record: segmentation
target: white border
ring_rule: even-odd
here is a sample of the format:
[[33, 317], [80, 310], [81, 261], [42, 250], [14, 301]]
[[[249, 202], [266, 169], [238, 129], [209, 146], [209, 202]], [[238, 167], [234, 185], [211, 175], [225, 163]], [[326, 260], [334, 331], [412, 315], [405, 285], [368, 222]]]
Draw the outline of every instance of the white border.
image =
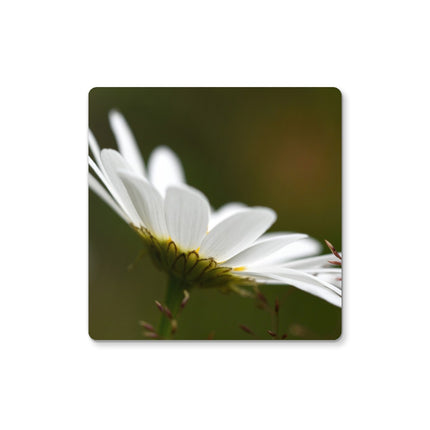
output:
[[[2, 46], [2, 138], [1, 287], [0, 325], [2, 329], [1, 380], [2, 411], [0, 427], [7, 429], [142, 429], [292, 428], [301, 429], [424, 428], [427, 422], [428, 352], [428, 309], [430, 290], [425, 274], [428, 265], [429, 213], [428, 125], [429, 117], [428, 15], [423, 2], [298, 2], [165, 2], [75, 2], [73, 6], [51, 1], [23, 2], [7, 4], [0, 30]], [[139, 343], [95, 343], [87, 336], [87, 215], [86, 152], [87, 92], [94, 86], [191, 86], [336, 86], [342, 90], [344, 107], [344, 253], [347, 258], [343, 340], [339, 342], [159, 344]]]

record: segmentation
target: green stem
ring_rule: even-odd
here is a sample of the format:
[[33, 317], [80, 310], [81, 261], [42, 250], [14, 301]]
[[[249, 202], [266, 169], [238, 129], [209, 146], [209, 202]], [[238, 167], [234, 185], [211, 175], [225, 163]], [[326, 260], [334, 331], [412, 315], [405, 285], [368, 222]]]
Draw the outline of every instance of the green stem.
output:
[[[184, 286], [181, 280], [172, 276], [171, 275], [168, 282], [165, 300], [165, 304], [172, 314], [174, 320], [180, 308], [181, 303], [184, 297], [183, 290], [184, 290]], [[171, 335], [171, 322], [167, 315], [163, 313], [160, 320], [159, 327], [159, 333], [160, 338], [165, 339], [170, 339]]]

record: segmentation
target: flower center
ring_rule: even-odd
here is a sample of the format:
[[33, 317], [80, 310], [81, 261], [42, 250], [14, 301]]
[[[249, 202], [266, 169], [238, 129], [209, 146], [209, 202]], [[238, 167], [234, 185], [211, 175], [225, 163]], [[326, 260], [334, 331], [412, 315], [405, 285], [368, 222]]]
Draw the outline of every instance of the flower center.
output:
[[222, 266], [217, 263], [213, 258], [201, 258], [198, 253], [198, 249], [190, 251], [182, 251], [171, 239], [161, 241], [156, 238], [146, 229], [133, 227], [138, 233], [142, 237], [149, 252], [156, 265], [161, 269], [189, 284], [196, 284], [202, 287], [227, 287], [230, 285], [252, 285], [253, 281], [244, 277], [236, 276], [233, 268]]

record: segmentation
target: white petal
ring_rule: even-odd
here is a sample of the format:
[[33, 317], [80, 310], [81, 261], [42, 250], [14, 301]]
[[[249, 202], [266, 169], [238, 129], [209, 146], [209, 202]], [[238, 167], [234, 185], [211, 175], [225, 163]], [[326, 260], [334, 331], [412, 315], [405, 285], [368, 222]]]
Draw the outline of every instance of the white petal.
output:
[[[339, 288], [332, 284], [305, 272], [293, 269], [276, 267], [276, 266], [257, 267], [250, 267], [248, 272], [253, 272], [260, 275], [264, 276], [289, 279], [295, 279], [301, 281], [305, 281], [310, 283], [314, 285], [322, 286], [338, 294], [341, 294], [341, 290]], [[240, 274], [244, 272], [236, 272]]]
[[340, 289], [342, 289], [342, 283], [341, 276], [342, 278], [341, 272], [335, 275], [334, 274], [322, 273], [317, 275], [318, 278], [323, 280], [336, 286]]
[[342, 268], [329, 263], [328, 260], [338, 260], [331, 254], [327, 254], [319, 256], [308, 258], [301, 259], [288, 262], [281, 267], [305, 271], [316, 276], [321, 279], [326, 279], [330, 283], [336, 286], [341, 286], [341, 284], [338, 280], [342, 275]]
[[302, 290], [321, 298], [336, 306], [341, 307], [342, 303], [341, 290], [335, 286], [323, 280], [302, 272], [292, 270], [276, 271], [269, 271], [253, 271], [237, 272], [237, 275], [242, 276], [254, 276], [258, 282], [267, 283], [273, 283], [291, 285]]
[[316, 285], [314, 285], [306, 281], [302, 281], [291, 279], [286, 279], [287, 283], [297, 288], [309, 293], [326, 301], [338, 307], [342, 307], [342, 297], [334, 292], [328, 289], [322, 288]]
[[[333, 267], [331, 268], [311, 268], [307, 270], [303, 270], [307, 273], [309, 273], [317, 276], [321, 275], [325, 275], [325, 274], [333, 276], [341, 276], [342, 270], [341, 268], [337, 267]], [[321, 278], [324, 279], [324, 277]]]
[[[105, 174], [103, 165], [100, 160], [101, 165], [99, 169], [98, 165], [89, 157], [88, 156], [89, 161], [89, 165], [93, 170], [105, 186], [119, 206], [122, 207], [122, 205], [118, 194], [108, 178]], [[103, 173], [102, 171], [103, 168]]]
[[172, 185], [175, 185], [185, 183], [185, 178], [181, 162], [175, 153], [169, 148], [165, 146], [159, 146], [151, 154], [148, 161], [148, 175], [149, 179], [162, 195], [165, 196], [167, 188]]
[[120, 171], [127, 171], [132, 172], [131, 168], [124, 158], [116, 151], [111, 149], [103, 149], [101, 152], [101, 159], [103, 168], [106, 176], [114, 190], [116, 199], [126, 214], [127, 214], [134, 225], [139, 226], [145, 226], [137, 213], [125, 187], [118, 173]]
[[165, 217], [168, 231], [172, 240], [184, 251], [199, 249], [201, 242], [207, 231], [210, 210], [208, 201], [204, 195], [197, 190], [185, 185], [179, 186], [172, 186], [167, 189], [165, 203]]
[[146, 227], [156, 238], [163, 240], [167, 240], [169, 236], [164, 215], [164, 203], [162, 198], [154, 186], [145, 179], [128, 172], [119, 171], [119, 175], [123, 182], [126, 188], [135, 208]]
[[222, 206], [218, 209], [212, 212], [209, 223], [209, 231], [216, 225], [225, 219], [238, 212], [246, 208], [246, 205], [238, 202], [232, 202]]
[[271, 238], [282, 236], [280, 235], [293, 234], [297, 234], [297, 232], [285, 231], [276, 231], [274, 232], [269, 232], [262, 235], [255, 243], [258, 243], [264, 241], [268, 239], [273, 239]]
[[88, 182], [89, 180], [89, 186], [92, 190], [95, 193], [117, 213], [125, 222], [129, 223], [130, 221], [127, 216], [114, 200], [111, 196], [95, 177], [89, 173]]
[[214, 227], [206, 236], [201, 245], [200, 254], [206, 257], [211, 257], [220, 262], [227, 260], [251, 245], [254, 241], [270, 227], [276, 219], [276, 214], [272, 209], [260, 207], [258, 208], [251, 208], [245, 209], [229, 217]]
[[133, 169], [134, 172], [142, 176], [145, 176], [145, 169], [143, 159], [134, 136], [122, 114], [112, 109], [109, 114], [109, 120], [111, 127], [116, 139], [119, 150], [122, 155], [127, 161]]
[[91, 152], [96, 162], [99, 167], [101, 166], [100, 151], [99, 145], [98, 144], [91, 130], [88, 130], [88, 140]]
[[282, 249], [296, 241], [308, 237], [304, 234], [285, 234], [277, 236], [260, 241], [241, 252], [225, 262], [224, 265], [231, 267], [246, 266], [258, 262], [260, 263], [265, 261], [270, 255]]
[[320, 268], [326, 266], [330, 266], [329, 260], [337, 260], [332, 254], [327, 254], [314, 257], [301, 258], [296, 260], [289, 261], [283, 265], [285, 267], [303, 270], [309, 270], [313, 268]]
[[[316, 240], [309, 237], [302, 240], [293, 243], [283, 249], [272, 254], [268, 259], [264, 261], [265, 265], [269, 264], [274, 265], [282, 264], [294, 260], [305, 257], [311, 256], [319, 253], [322, 249], [322, 245]], [[265, 238], [266, 235], [261, 238]]]

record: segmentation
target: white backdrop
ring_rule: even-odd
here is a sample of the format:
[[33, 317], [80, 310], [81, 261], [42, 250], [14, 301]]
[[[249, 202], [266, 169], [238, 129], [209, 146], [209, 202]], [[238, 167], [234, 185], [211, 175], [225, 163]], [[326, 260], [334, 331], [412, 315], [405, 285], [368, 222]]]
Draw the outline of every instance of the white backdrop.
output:
[[[424, 1], [299, 2], [205, 1], [142, 2], [83, 1], [70, 3], [39, 0], [3, 3], [1, 14], [1, 192], [1, 284], [0, 427], [7, 429], [165, 429], [274, 428], [305, 429], [424, 428], [428, 426], [429, 328], [430, 283], [426, 275], [429, 261], [429, 108], [428, 17]], [[338, 86], [344, 94], [344, 219], [345, 297], [343, 338], [338, 342], [232, 343], [95, 343], [87, 335], [87, 92], [94, 86]]]

